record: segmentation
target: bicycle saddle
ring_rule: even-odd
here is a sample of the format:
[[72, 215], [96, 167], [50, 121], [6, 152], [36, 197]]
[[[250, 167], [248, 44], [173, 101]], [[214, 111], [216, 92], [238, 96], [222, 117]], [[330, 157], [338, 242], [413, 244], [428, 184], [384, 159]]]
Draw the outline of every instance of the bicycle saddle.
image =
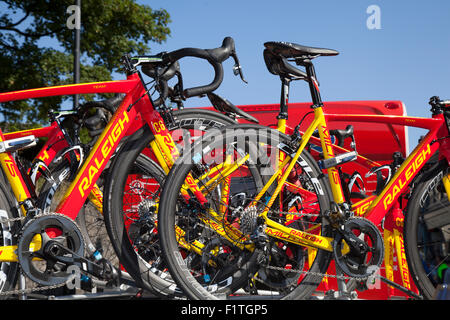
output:
[[215, 109], [228, 115], [235, 115], [239, 117], [243, 118], [250, 122], [259, 123], [259, 120], [250, 115], [237, 107], [228, 100], [218, 95], [211, 92], [207, 94], [207, 95], [212, 104]]
[[292, 80], [304, 80], [308, 77], [306, 73], [294, 67], [287, 62], [287, 59], [279, 55], [273, 53], [266, 48], [263, 53], [265, 63], [270, 73]]
[[123, 93], [117, 93], [111, 98], [99, 101], [89, 101], [85, 103], [81, 106], [80, 107], [88, 109], [89, 108], [104, 108], [106, 109], [112, 113], [114, 113], [119, 106], [126, 95]]
[[323, 48], [319, 48], [303, 46], [298, 44], [287, 42], [265, 42], [264, 46], [273, 53], [282, 56], [286, 58], [303, 58], [312, 59], [318, 56], [332, 56], [340, 54], [335, 50]]

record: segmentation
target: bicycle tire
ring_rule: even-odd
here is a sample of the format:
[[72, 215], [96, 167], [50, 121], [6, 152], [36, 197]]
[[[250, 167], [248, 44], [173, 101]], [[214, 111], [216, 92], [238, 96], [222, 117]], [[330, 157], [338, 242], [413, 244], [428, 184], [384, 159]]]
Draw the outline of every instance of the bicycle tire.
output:
[[[285, 242], [276, 240], [275, 245], [264, 253], [271, 258], [263, 267], [260, 258], [261, 251], [257, 249], [247, 263], [239, 268], [236, 273], [248, 273], [247, 277], [253, 277], [256, 272], [262, 281], [261, 289], [254, 287], [246, 290], [242, 293], [234, 293], [226, 288], [220, 288], [220, 284], [216, 283], [212, 286], [204, 282], [205, 275], [196, 276], [189, 268], [186, 259], [181, 255], [175, 227], [184, 231], [184, 236], [178, 238], [186, 242], [198, 235], [202, 236], [199, 241], [207, 241], [218, 233], [210, 235], [206, 227], [200, 231], [195, 230], [200, 225], [197, 221], [195, 227], [188, 227], [188, 221], [198, 217], [203, 221], [207, 215], [206, 210], [201, 211], [197, 206], [194, 211], [183, 208], [183, 204], [178, 206], [184, 210], [177, 210], [177, 204], [180, 197], [180, 190], [188, 174], [201, 183], [205, 172], [199, 171], [198, 175], [194, 175], [196, 170], [200, 170], [197, 150], [210, 151], [216, 146], [229, 148], [239, 139], [258, 142], [252, 143], [245, 142], [245, 147], [249, 147], [249, 154], [253, 152], [259, 153], [259, 146], [265, 153], [271, 147], [286, 154], [291, 155], [292, 151], [289, 146], [289, 137], [269, 128], [255, 125], [240, 125], [228, 127], [221, 132], [222, 138], [218, 140], [213, 134], [208, 134], [193, 147], [193, 154], [186, 154], [175, 163], [166, 180], [160, 200], [160, 205], [158, 213], [159, 231], [163, 255], [172, 276], [177, 284], [190, 299], [204, 300], [211, 299], [245, 298], [270, 299], [308, 299], [320, 283], [330, 262], [332, 253], [321, 250], [317, 250], [314, 261], [307, 266], [309, 272], [293, 278], [286, 275], [290, 272], [284, 263], [297, 263], [300, 272], [303, 273], [302, 265], [305, 266], [305, 251], [299, 246], [293, 246]], [[312, 157], [305, 151], [298, 160], [295, 170], [299, 169], [305, 182], [304, 187], [308, 186], [316, 193], [320, 211], [314, 222], [319, 222], [321, 235], [330, 235], [331, 229], [325, 219], [319, 221], [322, 213], [329, 209], [330, 199], [330, 192], [325, 181], [325, 176], [320, 171]], [[256, 221], [254, 217], [249, 218], [244, 215], [229, 218], [240, 223], [239, 229], [244, 233], [244, 227], [248, 228], [242, 221]], [[276, 254], [282, 259], [288, 256], [287, 246], [291, 253], [294, 258], [279, 263], [275, 260]], [[211, 196], [212, 201], [208, 201], [208, 208], [213, 206], [215, 201], [217, 206], [218, 196]], [[255, 162], [262, 175], [265, 164], [258, 163], [259, 159]], [[277, 246], [283, 248], [284, 252], [272, 252]], [[275, 269], [280, 266], [285, 269], [275, 271], [271, 274], [271, 269]], [[205, 194], [205, 197], [212, 195], [215, 191]], [[300, 219], [293, 222], [306, 223]], [[236, 133], [232, 131], [236, 129], [243, 130]], [[265, 277], [261, 276], [262, 271], [266, 272]], [[268, 145], [263, 145], [260, 141], [265, 141]], [[237, 150], [234, 154], [239, 154], [242, 150]], [[245, 165], [251, 167], [250, 163], [246, 161]], [[271, 291], [275, 285], [275, 293]], [[207, 276], [209, 283], [211, 277]], [[252, 150], [251, 144], [256, 149]], [[259, 188], [254, 193], [259, 193]], [[288, 201], [293, 201], [292, 196]], [[263, 209], [266, 204], [262, 203]], [[275, 212], [274, 217], [279, 213]], [[208, 143], [211, 138], [212, 142]]]
[[[445, 164], [440, 164], [432, 173], [424, 174], [425, 178], [421, 179], [419, 183], [414, 187], [411, 197], [408, 201], [407, 212], [405, 216], [405, 224], [404, 231], [406, 256], [411, 273], [416, 286], [425, 299], [433, 299], [436, 292], [436, 287], [441, 284], [443, 279], [439, 275], [438, 271], [444, 263], [450, 264], [450, 204], [441, 179], [448, 173], [448, 166]], [[447, 268], [446, 272], [450, 272]]]
[[[153, 293], [166, 297], [182, 295], [167, 272], [163, 272], [153, 269], [154, 273], [149, 270], [149, 265], [141, 255], [143, 253], [137, 253], [130, 241], [127, 226], [124, 220], [125, 190], [130, 173], [137, 169], [136, 164], [143, 150], [147, 148], [153, 137], [147, 126], [133, 135], [122, 147], [112, 163], [105, 185], [104, 198], [104, 212], [107, 231], [115, 251], [125, 269], [133, 278], [139, 286]], [[184, 129], [197, 129], [203, 131], [214, 127], [218, 128], [227, 125], [236, 123], [228, 117], [213, 111], [198, 109], [184, 109], [174, 112], [179, 128]], [[154, 183], [162, 185], [166, 175], [159, 165], [149, 158], [144, 157], [140, 159], [145, 162], [138, 166], [143, 174]], [[159, 199], [159, 193], [154, 199]]]

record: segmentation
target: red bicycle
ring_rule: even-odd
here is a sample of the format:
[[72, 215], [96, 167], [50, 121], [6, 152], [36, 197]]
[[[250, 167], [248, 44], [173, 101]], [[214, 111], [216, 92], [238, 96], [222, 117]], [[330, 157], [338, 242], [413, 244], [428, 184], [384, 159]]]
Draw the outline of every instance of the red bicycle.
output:
[[[222, 62], [231, 55], [235, 59], [237, 73], [242, 75], [232, 39], [227, 37], [220, 48], [212, 49], [185, 48], [173, 52], [150, 56], [132, 58], [125, 56], [123, 61], [127, 74], [127, 80], [80, 84], [25, 90], [0, 94], [0, 102], [48, 96], [114, 92], [124, 94], [123, 99], [90, 151], [89, 155], [68, 187], [54, 213], [42, 214], [36, 208], [34, 195], [31, 188], [25, 183], [10, 149], [0, 154], [6, 178], [0, 189], [3, 198], [2, 207], [7, 208], [2, 226], [4, 234], [18, 235], [4, 242], [0, 252], [0, 260], [4, 262], [19, 262], [24, 273], [35, 282], [42, 286], [52, 287], [64, 285], [70, 275], [69, 266], [77, 266], [83, 275], [99, 276], [107, 280], [114, 278], [115, 270], [108, 264], [85, 256], [86, 244], [82, 230], [73, 222], [89, 196], [97, 191], [96, 183], [108, 165], [108, 177], [115, 177], [121, 168], [117, 164], [136, 142], [147, 144], [136, 163], [150, 170], [150, 174], [156, 176], [168, 171], [179, 152], [171, 134], [174, 129], [192, 128], [203, 131], [212, 126], [221, 126], [234, 122], [230, 117], [209, 111], [183, 110], [175, 112], [165, 105], [165, 96], [169, 95], [181, 99], [204, 94], [217, 99], [215, 104], [224, 113], [238, 117], [242, 116], [255, 120], [211, 92], [219, 86], [223, 78]], [[145, 261], [140, 252], [136, 250], [124, 226], [124, 216], [118, 226], [109, 222], [107, 227], [118, 256], [127, 271], [132, 274], [138, 284], [164, 294], [174, 294], [176, 289], [171, 280], [158, 272], [143, 277], [136, 268], [136, 259]], [[167, 87], [167, 81], [175, 75], [179, 75], [177, 61], [187, 55], [204, 59], [214, 67], [215, 79], [208, 85], [184, 90], [181, 80], [174, 88]], [[13, 220], [21, 214], [5, 204], [15, 197], [25, 218], [20, 223]], [[149, 89], [142, 75], [137, 69], [140, 65], [145, 74], [153, 78], [152, 85]], [[151, 90], [160, 92], [159, 99], [152, 99]], [[107, 222], [114, 219], [108, 219], [109, 212], [106, 204], [104, 211]], [[103, 203], [109, 203], [109, 193], [107, 189]], [[146, 156], [149, 148], [155, 161]], [[114, 154], [114, 162], [110, 166], [109, 161]], [[0, 133], [0, 138], [5, 142], [5, 137]], [[12, 195], [9, 190], [8, 183], [12, 189]], [[119, 153], [114, 152], [120, 146]]]

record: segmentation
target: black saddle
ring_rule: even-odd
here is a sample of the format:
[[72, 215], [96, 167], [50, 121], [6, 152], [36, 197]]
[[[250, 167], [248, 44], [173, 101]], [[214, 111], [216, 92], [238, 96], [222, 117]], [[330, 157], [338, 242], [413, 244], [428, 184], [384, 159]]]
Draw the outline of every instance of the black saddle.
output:
[[263, 53], [265, 63], [270, 73], [275, 74], [273, 75], [278, 75], [283, 78], [291, 80], [304, 80], [308, 77], [306, 73], [294, 67], [287, 62], [287, 58], [277, 55], [273, 53], [266, 48]]
[[335, 50], [323, 48], [319, 48], [303, 46], [298, 44], [287, 42], [267, 42], [263, 44], [267, 49], [273, 53], [273, 54], [282, 56], [286, 58], [290, 58], [299, 59], [297, 58], [306, 59], [312, 59], [319, 56], [334, 56], [339, 54], [339, 52]]
[[243, 118], [251, 122], [258, 123], [260, 121], [237, 107], [228, 100], [218, 95], [211, 92], [206, 94], [207, 95], [212, 104], [214, 108], [220, 112], [222, 112], [229, 116], [230, 116], [234, 119], [236, 116], [242, 118]]

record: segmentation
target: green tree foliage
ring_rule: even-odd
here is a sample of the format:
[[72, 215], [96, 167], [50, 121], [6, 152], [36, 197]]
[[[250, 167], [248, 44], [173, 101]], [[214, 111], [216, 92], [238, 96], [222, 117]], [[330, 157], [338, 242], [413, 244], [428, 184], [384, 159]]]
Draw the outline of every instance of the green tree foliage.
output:
[[[73, 83], [73, 47], [75, 29], [67, 28], [67, 20], [72, 13], [67, 12], [68, 7], [75, 4], [75, 0], [2, 0], [0, 4], [0, 92], [10, 91]], [[155, 10], [146, 5], [137, 4], [134, 0], [81, 0], [81, 60], [80, 81], [84, 82], [112, 80], [112, 72], [121, 72], [119, 59], [124, 54], [146, 54], [150, 52], [149, 44], [153, 42], [162, 43], [170, 33], [168, 26], [171, 16], [163, 9]], [[0, 111], [4, 124], [1, 129], [9, 131], [45, 122], [49, 108], [59, 110], [64, 100], [71, 97], [51, 97], [47, 98], [16, 101], [0, 104]], [[94, 97], [82, 96], [88, 100]]]

